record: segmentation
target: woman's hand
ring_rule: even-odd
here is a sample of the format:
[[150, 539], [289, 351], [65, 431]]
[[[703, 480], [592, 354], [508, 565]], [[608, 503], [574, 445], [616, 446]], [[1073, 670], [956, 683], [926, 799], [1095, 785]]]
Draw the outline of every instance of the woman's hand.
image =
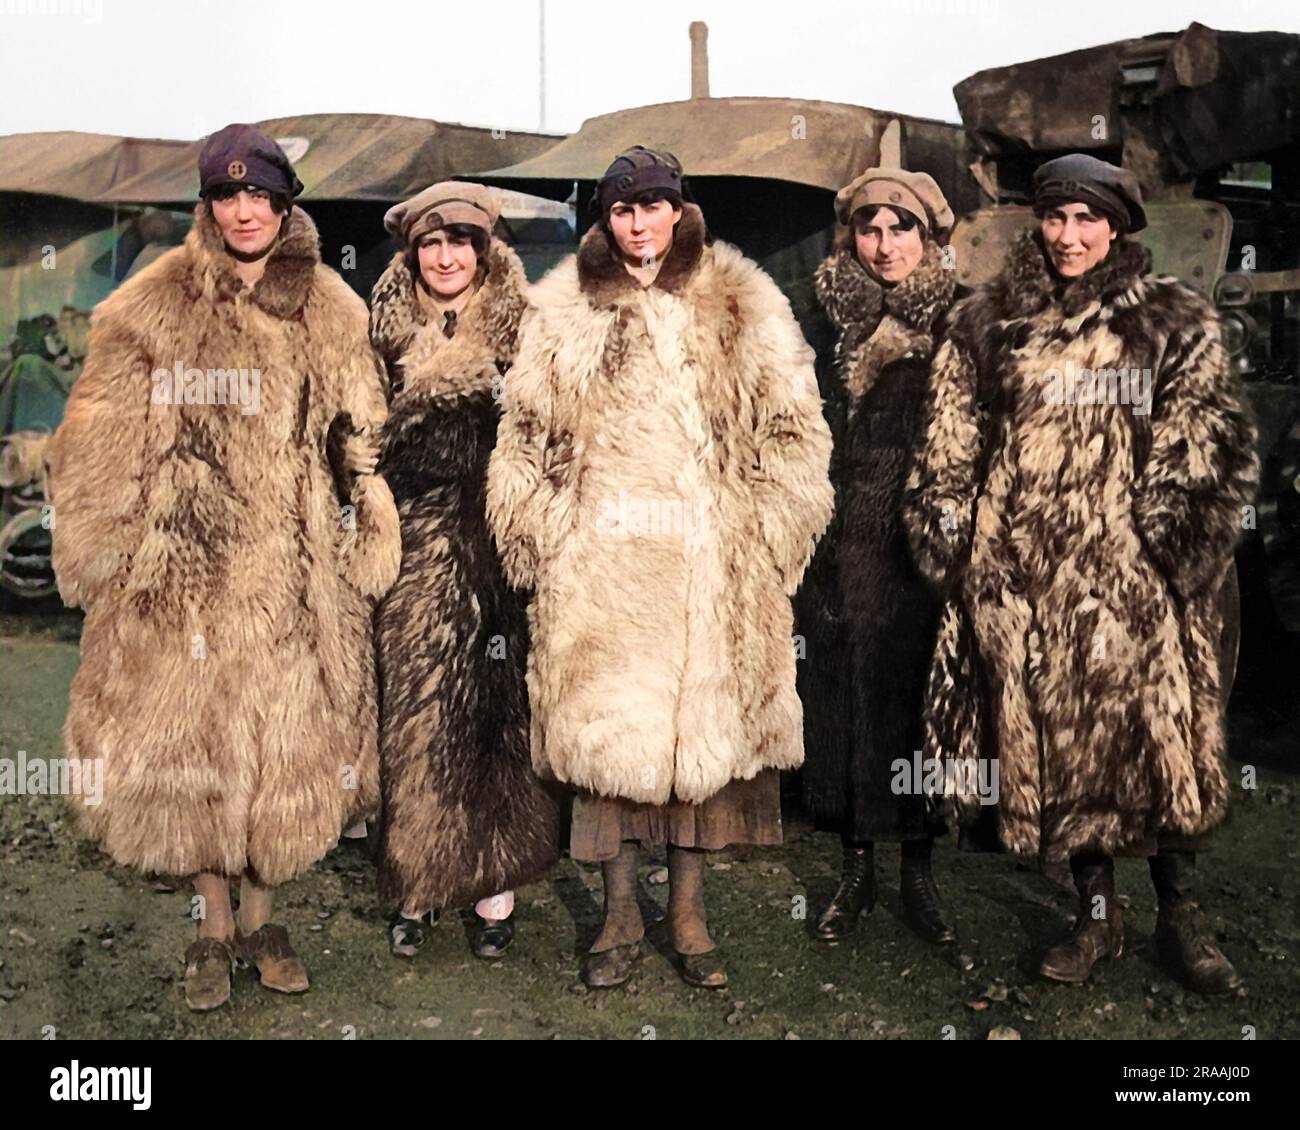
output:
[[377, 445], [362, 433], [351, 433], [345, 441], [344, 456], [346, 469], [355, 475], [372, 475], [376, 473], [379, 454]]

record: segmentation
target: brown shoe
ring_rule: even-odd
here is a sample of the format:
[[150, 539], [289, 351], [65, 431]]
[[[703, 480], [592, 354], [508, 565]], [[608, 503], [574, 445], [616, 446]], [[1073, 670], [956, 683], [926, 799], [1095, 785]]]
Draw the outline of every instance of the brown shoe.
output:
[[1069, 983], [1085, 982], [1096, 962], [1107, 955], [1117, 960], [1122, 954], [1124, 941], [1121, 909], [1115, 896], [1113, 859], [1107, 858], [1101, 863], [1074, 864], [1072, 868], [1080, 898], [1079, 912], [1071, 939], [1049, 948], [1040, 965], [1039, 974], [1049, 979]]
[[237, 932], [236, 939], [242, 961], [257, 968], [261, 985], [269, 989], [284, 993], [300, 993], [308, 990], [309, 982], [305, 964], [290, 945], [287, 931], [283, 926], [267, 923], [247, 936]]
[[186, 949], [185, 990], [186, 1003], [191, 1010], [202, 1011], [217, 1008], [230, 998], [232, 972], [235, 955], [234, 949], [228, 941], [215, 938], [199, 938]]
[[1160, 902], [1155, 933], [1158, 955], [1166, 972], [1201, 995], [1214, 995], [1234, 991], [1244, 983], [1229, 960], [1202, 928], [1198, 904], [1191, 901], [1181, 901], [1176, 903]]
[[640, 943], [636, 942], [597, 952], [588, 952], [582, 959], [580, 970], [581, 980], [590, 988], [605, 988], [621, 986], [628, 980], [632, 966], [640, 953]]
[[728, 982], [725, 966], [718, 950], [715, 949], [702, 954], [687, 955], [679, 953], [680, 971], [683, 980], [692, 987], [711, 989], [725, 988]]

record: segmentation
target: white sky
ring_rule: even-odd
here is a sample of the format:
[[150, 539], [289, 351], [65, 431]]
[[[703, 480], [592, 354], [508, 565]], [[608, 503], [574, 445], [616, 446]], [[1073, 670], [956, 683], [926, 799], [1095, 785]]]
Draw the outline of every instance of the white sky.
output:
[[[319, 112], [387, 112], [517, 130], [539, 128], [539, 1], [338, 0], [0, 0], [0, 133], [70, 129], [139, 136], [197, 138], [227, 123]], [[1194, 20], [1222, 30], [1300, 32], [1300, 5], [1293, 0], [1098, 0], [1059, 4], [1041, 0], [887, 0], [834, 3], [823, 0], [637, 0], [633, 3], [546, 0], [546, 128], [571, 133], [584, 119], [610, 110], [689, 97], [689, 22], [700, 18], [708, 22], [712, 95], [759, 95], [822, 99], [957, 121], [951, 86], [977, 70], [1155, 32], [1181, 30]]]

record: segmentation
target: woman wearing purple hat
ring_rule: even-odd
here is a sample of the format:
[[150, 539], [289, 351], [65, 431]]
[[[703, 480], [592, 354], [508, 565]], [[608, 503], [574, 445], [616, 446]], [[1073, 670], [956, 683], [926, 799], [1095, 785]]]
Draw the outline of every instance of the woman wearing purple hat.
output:
[[831, 441], [817, 392], [812, 356], [785, 297], [767, 276], [733, 247], [709, 241], [701, 210], [685, 199], [681, 167], [673, 155], [636, 147], [618, 156], [596, 187], [597, 218], [578, 250], [533, 289], [518, 358], [506, 381], [506, 408], [488, 476], [488, 512], [511, 582], [532, 592], [529, 668], [533, 759], [539, 769], [577, 788], [570, 848], [574, 859], [601, 862], [605, 883], [604, 920], [581, 970], [589, 987], [624, 984], [645, 932], [636, 894], [639, 850], [667, 846], [669, 932], [683, 978], [694, 987], [719, 988], [727, 974], [704, 917], [703, 882], [706, 852], [737, 843], [780, 843], [779, 770], [802, 763], [802, 712], [796, 689], [790, 600], [833, 506], [828, 471]]
[[[371, 607], [396, 576], [400, 552], [397, 514], [388, 486], [373, 471], [374, 443], [386, 414], [380, 372], [367, 340], [365, 304], [321, 262], [316, 228], [292, 199], [302, 188], [280, 146], [252, 126], [234, 124], [209, 137], [200, 154], [201, 197], [189, 237], [95, 309], [89, 355], [49, 451], [49, 489], [55, 511], [54, 566], [64, 600], [87, 611], [64, 735], [69, 754], [103, 764], [103, 803], [74, 806], [77, 825], [120, 864], [193, 879], [198, 938], [186, 952], [185, 993], [191, 1009], [213, 1009], [228, 999], [236, 948], [270, 990], [300, 993], [308, 988], [306, 964], [292, 949], [285, 927], [271, 922], [272, 892], [326, 854], [347, 825], [377, 805], [377, 719]], [[332, 466], [325, 452], [339, 438], [348, 465]], [[232, 910], [230, 882], [240, 879], [238, 917]]]
[[1073, 936], [1048, 950], [1039, 969], [1047, 979], [1082, 983], [1102, 956], [1120, 957], [1124, 933], [1112, 862], [1117, 853], [1146, 855], [1158, 898], [1156, 945], [1164, 967], [1202, 994], [1230, 991], [1241, 981], [1199, 919], [1192, 886], [1196, 839], [1224, 819], [1229, 795], [1223, 720], [1226, 681], [1222, 600], [1236, 542], [1257, 479], [1253, 426], [1235, 387], [1214, 309], [1201, 295], [1172, 278], [1151, 276], [1149, 252], [1127, 236], [1146, 225], [1140, 190], [1132, 173], [1089, 156], [1073, 155], [1048, 162], [1034, 176], [1036, 225], [1013, 244], [1003, 271], [987, 289], [957, 305], [932, 371], [927, 443], [911, 478], [909, 526], [920, 567], [951, 594], [935, 661], [927, 719], [929, 750], [961, 765], [993, 757], [999, 772], [998, 832], [1005, 849], [1071, 868], [1080, 902]]

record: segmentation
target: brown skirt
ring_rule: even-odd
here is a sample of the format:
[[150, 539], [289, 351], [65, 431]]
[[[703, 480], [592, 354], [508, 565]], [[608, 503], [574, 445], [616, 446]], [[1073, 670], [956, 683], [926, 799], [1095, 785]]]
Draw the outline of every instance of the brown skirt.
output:
[[615, 858], [623, 841], [634, 840], [649, 846], [675, 845], [681, 847], [715, 850], [734, 844], [773, 846], [782, 844], [779, 770], [765, 770], [750, 780], [733, 780], [710, 799], [696, 805], [673, 802], [659, 806], [579, 792], [573, 803], [570, 854], [574, 860], [596, 862]]

